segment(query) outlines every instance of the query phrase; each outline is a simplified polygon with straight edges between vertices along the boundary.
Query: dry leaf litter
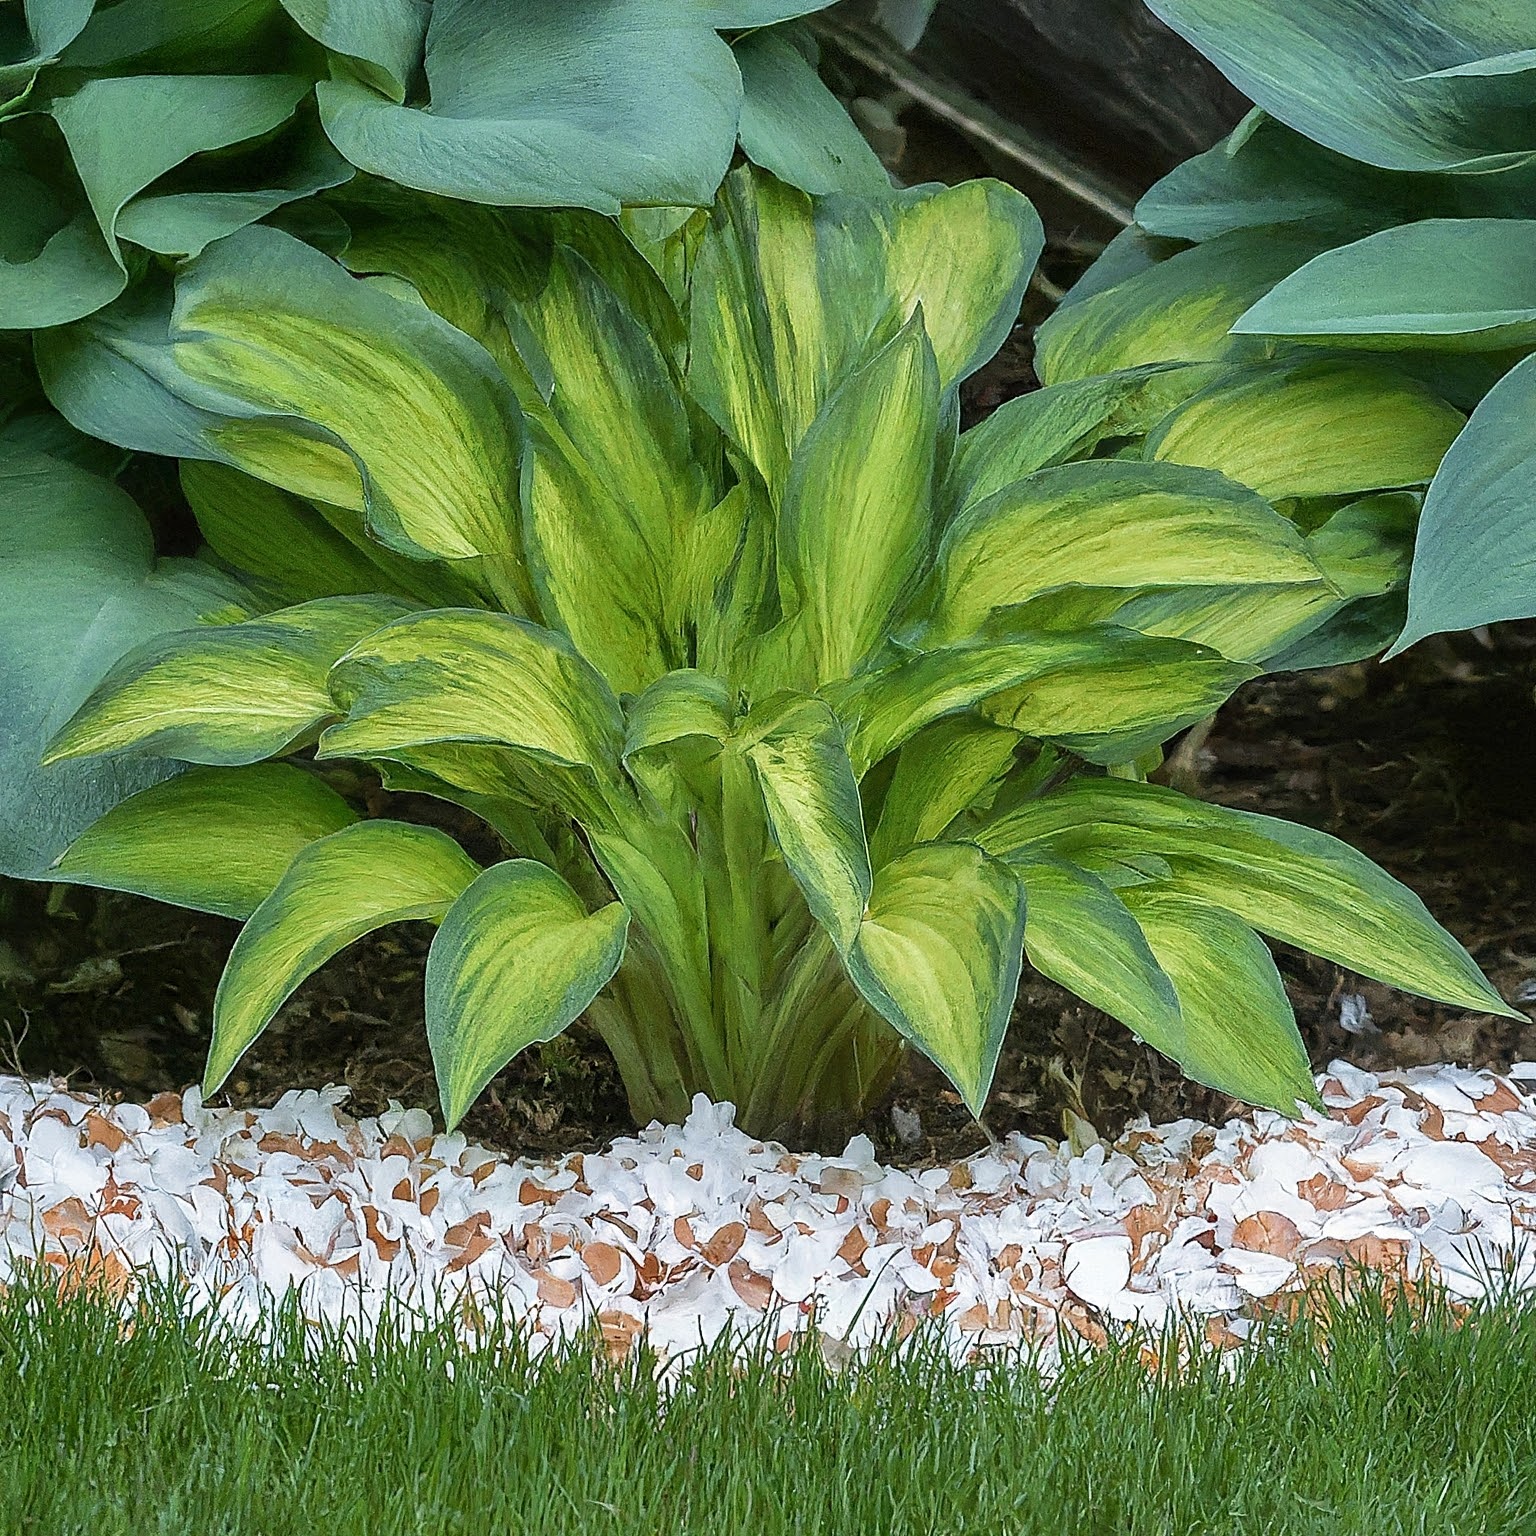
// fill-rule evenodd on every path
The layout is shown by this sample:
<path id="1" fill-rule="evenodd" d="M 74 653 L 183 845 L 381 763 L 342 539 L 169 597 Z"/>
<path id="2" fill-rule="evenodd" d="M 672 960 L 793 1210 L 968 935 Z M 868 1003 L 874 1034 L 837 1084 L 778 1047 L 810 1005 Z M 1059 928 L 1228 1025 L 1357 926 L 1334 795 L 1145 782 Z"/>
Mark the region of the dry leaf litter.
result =
<path id="1" fill-rule="evenodd" d="M 1258 1316 L 1312 1279 L 1371 1268 L 1473 1300 L 1493 1285 L 1536 1286 L 1536 1063 L 1520 1063 L 1506 1076 L 1442 1065 L 1376 1076 L 1336 1061 L 1318 1081 L 1327 1112 L 1292 1121 L 1265 1111 L 1215 1128 L 1190 1120 L 1132 1127 L 1117 1143 L 1078 1150 L 1018 1136 L 953 1166 L 902 1170 L 877 1163 L 869 1139 L 855 1136 L 841 1156 L 797 1155 L 736 1130 L 731 1106 L 698 1098 L 683 1126 L 653 1126 L 597 1155 L 572 1155 L 557 1163 L 514 1162 L 433 1127 L 417 1108 L 356 1121 L 342 1111 L 345 1089 L 290 1092 L 268 1111 L 206 1108 L 196 1090 L 115 1106 L 53 1084 L 0 1077 L 0 1284 L 30 1260 L 56 1266 L 64 1282 L 101 1281 L 126 1297 L 146 1270 L 177 1280 L 188 1305 L 252 1327 L 293 1287 L 307 1320 L 365 1328 L 392 1301 L 425 1314 L 447 1306 L 482 1319 L 488 1297 L 541 1348 L 597 1323 L 611 1353 L 621 1356 L 643 1332 L 665 1359 L 720 1336 L 768 1332 L 781 1349 L 807 1327 L 852 1348 L 933 1319 L 960 1360 L 986 1345 L 1030 1341 L 1049 1355 L 1065 1330 L 1096 1341 L 1118 1328 L 1195 1315 L 1214 1344 L 1239 1345 Z"/>

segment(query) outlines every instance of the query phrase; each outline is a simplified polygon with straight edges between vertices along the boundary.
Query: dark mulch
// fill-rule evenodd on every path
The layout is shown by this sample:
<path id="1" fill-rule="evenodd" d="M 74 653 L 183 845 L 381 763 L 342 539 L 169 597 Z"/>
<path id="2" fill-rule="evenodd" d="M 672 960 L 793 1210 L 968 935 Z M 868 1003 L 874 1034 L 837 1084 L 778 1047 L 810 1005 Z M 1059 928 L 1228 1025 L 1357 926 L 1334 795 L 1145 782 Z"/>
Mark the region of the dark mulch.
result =
<path id="1" fill-rule="evenodd" d="M 1510 997 L 1536 978 L 1536 749 L 1536 624 L 1426 643 L 1399 660 L 1254 682 L 1225 708 L 1205 745 L 1185 766 L 1187 785 L 1215 801 L 1301 820 L 1346 838 L 1414 887 Z M 9 910 L 0 942 L 0 1040 L 9 1064 L 136 1097 L 187 1084 L 199 1077 L 216 980 L 236 925 L 116 895 L 61 889 L 35 887 L 7 887 Z M 429 931 L 414 927 L 390 930 L 345 952 L 304 987 L 239 1066 L 228 1095 L 235 1104 L 269 1103 L 287 1087 L 347 1083 L 358 1113 L 378 1112 L 390 1098 L 433 1106 L 437 1099 L 421 1023 L 420 978 Z M 1134 1042 L 1123 1027 L 1028 973 L 987 1114 L 988 1129 L 1060 1135 L 1066 1109 L 1112 1134 L 1133 1115 L 1222 1117 L 1235 1107 L 1222 1096 L 1184 1082 L 1167 1062 Z M 1338 1054 L 1370 1068 L 1447 1059 L 1494 1067 L 1536 1056 L 1536 1027 L 1469 1015 L 1398 994 L 1291 951 L 1280 957 L 1305 1038 L 1318 1065 Z M 528 1052 L 497 1078 L 465 1125 L 470 1134 L 511 1152 L 536 1153 L 594 1146 L 630 1128 L 621 1088 L 601 1046 L 579 1032 Z M 866 1126 L 887 1155 L 909 1159 L 971 1151 L 986 1139 L 936 1072 L 915 1058 L 893 1100 L 921 1117 L 924 1140 L 915 1148 L 898 1148 L 887 1109 Z M 1360 992 L 1380 1033 L 1349 1035 L 1339 1024 L 1339 998 Z"/>

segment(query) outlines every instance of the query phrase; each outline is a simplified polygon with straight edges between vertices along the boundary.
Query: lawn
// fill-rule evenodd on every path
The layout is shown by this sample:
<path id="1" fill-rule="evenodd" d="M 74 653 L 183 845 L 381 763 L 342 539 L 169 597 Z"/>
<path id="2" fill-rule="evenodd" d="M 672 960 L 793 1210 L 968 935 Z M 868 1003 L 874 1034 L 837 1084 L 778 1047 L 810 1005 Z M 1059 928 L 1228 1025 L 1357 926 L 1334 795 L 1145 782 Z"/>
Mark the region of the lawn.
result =
<path id="1" fill-rule="evenodd" d="M 0 1302 L 0 1377 L 9 1385 L 0 1431 L 0 1528 L 7 1532 L 172 1533 L 542 1533 L 913 1533 L 1303 1533 L 1516 1533 L 1536 1528 L 1536 1308 L 1506 1300 L 1465 1316 L 1432 1302 L 1415 1318 L 1369 1293 L 1332 1309 L 1326 1325 L 1268 1323 L 1247 1351 L 1198 1348 L 1181 1368 L 1152 1369 L 1137 1346 L 1074 1354 L 1051 1385 L 1017 1357 L 980 1370 L 953 1366 L 921 1341 L 839 1372 L 812 1349 L 734 1369 L 719 1349 L 694 1363 L 669 1392 L 639 1360 L 613 1369 L 584 1352 L 530 1363 L 513 1344 L 465 1354 L 444 1329 L 361 1349 L 292 1348 L 298 1325 L 288 1319 L 289 1347 L 274 1349 L 210 1323 L 184 1323 L 164 1304 L 144 1308 L 125 1337 L 106 1303 L 19 1286 Z"/>

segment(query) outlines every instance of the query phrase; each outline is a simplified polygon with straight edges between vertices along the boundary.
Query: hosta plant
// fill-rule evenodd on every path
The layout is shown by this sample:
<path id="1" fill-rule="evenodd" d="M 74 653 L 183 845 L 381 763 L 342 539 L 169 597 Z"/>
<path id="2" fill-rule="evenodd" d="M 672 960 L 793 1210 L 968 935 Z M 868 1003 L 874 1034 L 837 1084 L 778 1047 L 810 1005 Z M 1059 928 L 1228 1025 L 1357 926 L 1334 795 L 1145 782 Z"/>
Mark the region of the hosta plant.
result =
<path id="1" fill-rule="evenodd" d="M 1528 0 L 1294 0 L 1271 6 L 1247 0 L 1147 0 L 1151 9 L 1211 58 L 1258 107 L 1224 143 L 1180 166 L 1139 201 L 1135 220 L 1042 332 L 1041 376 L 1056 383 L 1149 363 L 1204 366 L 1234 402 L 1226 446 L 1213 435 L 1221 411 L 1208 407 L 1206 428 L 1178 444 L 1191 463 L 1266 460 L 1276 473 L 1270 494 L 1316 498 L 1350 494 L 1401 423 L 1405 447 L 1417 430 L 1401 399 L 1427 392 L 1474 414 L 1448 453 L 1428 451 L 1402 487 L 1428 482 L 1420 520 L 1407 524 L 1382 587 L 1306 649 L 1306 662 L 1365 656 L 1436 632 L 1536 614 L 1536 359 L 1536 49 Z M 1294 380 L 1344 361 L 1357 364 L 1354 388 L 1319 391 L 1310 406 Z"/>
<path id="2" fill-rule="evenodd" d="M 350 228 L 343 264 L 278 230 L 250 228 L 213 245 L 164 291 L 43 337 L 37 359 L 48 394 L 79 430 L 135 450 L 175 455 L 208 550 L 156 564 L 119 491 L 35 459 L 11 469 L 38 507 L 11 606 L 14 684 L 39 693 L 33 823 L 72 833 L 73 797 L 133 789 L 72 840 L 49 877 L 136 890 L 247 919 L 216 996 L 206 1088 L 213 1092 L 305 976 L 361 934 L 406 919 L 437 924 L 426 969 L 426 1026 L 450 1125 L 515 1053 L 586 1016 L 614 1053 L 637 1117 L 678 1116 L 695 1090 L 733 1100 L 756 1132 L 869 1107 L 909 1046 L 933 1059 L 975 1113 L 983 1108 L 1024 959 L 1123 1021 L 1205 1083 L 1287 1111 L 1315 1098 L 1307 1061 L 1263 933 L 1465 1008 L 1507 1011 L 1472 962 L 1405 888 L 1331 836 L 1207 805 L 1144 781 L 1163 741 L 1216 708 L 1257 666 L 1233 640 L 1271 609 L 1288 644 L 1348 609 L 1405 512 L 1399 495 L 1364 495 L 1300 525 L 1251 484 L 1161 450 L 1197 418 L 1182 382 L 1156 369 L 958 433 L 958 386 L 1008 334 L 1042 239 L 1033 210 L 999 183 L 815 199 L 742 167 L 712 208 L 599 217 L 494 213 L 366 188 L 335 204 Z M 368 788 L 371 773 L 388 789 L 455 803 L 491 829 L 507 856 L 473 860 L 463 844 Z M 74 659 L 61 662 L 57 543 L 104 588 Z M 109 633 L 121 655 L 96 685 L 82 684 Z M 1424 432 L 1446 430 L 1445 407 L 1427 401 Z M 151 635 L 119 646 L 129 616 Z"/>

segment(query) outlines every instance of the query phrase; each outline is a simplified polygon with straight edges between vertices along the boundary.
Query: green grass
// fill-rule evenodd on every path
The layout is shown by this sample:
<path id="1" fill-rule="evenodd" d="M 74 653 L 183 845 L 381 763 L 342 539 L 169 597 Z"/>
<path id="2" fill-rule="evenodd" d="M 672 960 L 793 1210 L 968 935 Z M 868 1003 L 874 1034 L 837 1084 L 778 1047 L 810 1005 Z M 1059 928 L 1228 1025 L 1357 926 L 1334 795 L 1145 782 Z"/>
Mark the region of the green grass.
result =
<path id="1" fill-rule="evenodd" d="M 957 1372 L 928 1348 L 835 1374 L 810 1350 L 733 1373 L 718 1354 L 695 1365 L 669 1401 L 642 1369 L 596 1369 L 589 1354 L 531 1366 L 514 1346 L 467 1357 L 441 1332 L 374 1350 L 283 1354 L 147 1307 L 126 1339 L 105 1306 L 80 1296 L 60 1303 L 24 1285 L 0 1302 L 0 1532 L 261 1534 L 423 1533 L 742 1533 L 1105 1534 L 1318 1532 L 1330 1536 L 1536 1532 L 1536 1310 L 1507 1301 L 1474 1314 L 1460 1327 L 1436 1304 L 1417 1325 L 1368 1296 L 1337 1313 L 1323 1350 L 1312 1328 L 1274 1326 L 1238 1373 L 1206 1350 L 1185 1370 L 1148 1374 L 1131 1348 L 1075 1357 L 1051 1390 L 1028 1368 Z"/>

